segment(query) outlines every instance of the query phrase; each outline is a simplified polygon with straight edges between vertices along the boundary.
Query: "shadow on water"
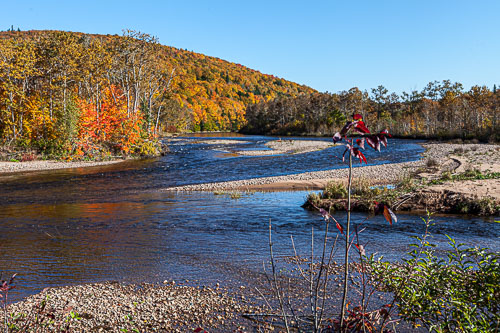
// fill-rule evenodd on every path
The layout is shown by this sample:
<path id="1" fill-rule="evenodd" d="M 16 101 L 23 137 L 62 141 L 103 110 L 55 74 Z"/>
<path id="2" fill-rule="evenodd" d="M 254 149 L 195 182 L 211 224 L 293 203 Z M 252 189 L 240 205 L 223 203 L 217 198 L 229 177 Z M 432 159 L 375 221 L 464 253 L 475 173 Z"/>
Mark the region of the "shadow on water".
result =
<path id="1" fill-rule="evenodd" d="M 31 173 L 0 178 L 0 191 L 2 198 L 0 221 L 3 231 L 0 235 L 0 267 L 4 278 L 13 273 L 19 274 L 15 299 L 37 292 L 46 287 L 109 280 L 132 282 L 158 282 L 167 279 L 196 281 L 201 284 L 221 283 L 227 285 L 245 284 L 245 277 L 262 273 L 262 261 L 268 259 L 267 227 L 270 219 L 273 226 L 276 253 L 291 254 L 290 235 L 294 236 L 299 252 L 308 253 L 311 228 L 317 233 L 324 229 L 324 222 L 319 214 L 300 208 L 308 192 L 245 193 L 238 199 L 212 193 L 160 192 L 154 189 L 180 184 L 195 183 L 204 180 L 243 178 L 248 174 L 252 176 L 285 174 L 319 169 L 329 161 L 335 150 L 307 154 L 286 157 L 295 162 L 287 162 L 284 157 L 276 158 L 292 168 L 287 170 L 276 166 L 272 158 L 218 157 L 214 147 L 204 144 L 191 144 L 192 140 L 180 138 L 168 157 L 146 161 L 132 161 L 104 167 Z M 362 236 L 368 251 L 379 253 L 388 259 L 397 260 L 408 247 L 409 237 L 423 233 L 423 224 L 418 216 L 400 215 L 398 223 L 390 227 L 380 216 L 370 219 Z M 434 238 L 441 248 L 446 244 L 445 233 L 472 246 L 484 246 L 499 250 L 500 225 L 489 220 L 463 217 L 435 217 Z M 394 141 L 398 149 L 417 158 L 421 150 L 417 144 Z M 239 137 L 258 147 L 265 137 Z M 365 214 L 355 214 L 354 221 L 364 220 Z M 344 216 L 340 212 L 336 217 L 342 222 Z M 262 170 L 257 170 L 256 164 L 262 165 Z M 228 150 L 232 147 L 220 147 Z"/>

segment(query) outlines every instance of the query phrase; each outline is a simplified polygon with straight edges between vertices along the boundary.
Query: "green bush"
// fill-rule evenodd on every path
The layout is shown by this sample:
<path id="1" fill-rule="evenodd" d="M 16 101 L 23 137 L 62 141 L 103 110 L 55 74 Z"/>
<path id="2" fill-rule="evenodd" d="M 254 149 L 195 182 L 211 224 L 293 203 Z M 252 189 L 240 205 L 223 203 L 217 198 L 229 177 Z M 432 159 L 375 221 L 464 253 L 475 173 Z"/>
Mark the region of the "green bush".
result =
<path id="1" fill-rule="evenodd" d="M 396 265 L 373 259 L 369 262 L 376 281 L 380 282 L 385 290 L 393 293 L 401 317 L 417 326 L 423 326 L 430 331 L 443 332 L 493 332 L 498 330 L 500 323 L 500 254 L 483 248 L 465 248 L 463 244 L 456 244 L 455 240 L 449 237 L 450 250 L 445 251 L 444 255 L 438 256 L 434 249 L 435 245 L 430 243 L 425 237 L 416 237 L 418 244 L 412 244 L 413 249 L 402 265 Z"/>
<path id="2" fill-rule="evenodd" d="M 343 183 L 339 182 L 328 182 L 328 183 L 321 195 L 322 199 L 342 199 L 347 198 L 348 193 L 346 187 Z"/>

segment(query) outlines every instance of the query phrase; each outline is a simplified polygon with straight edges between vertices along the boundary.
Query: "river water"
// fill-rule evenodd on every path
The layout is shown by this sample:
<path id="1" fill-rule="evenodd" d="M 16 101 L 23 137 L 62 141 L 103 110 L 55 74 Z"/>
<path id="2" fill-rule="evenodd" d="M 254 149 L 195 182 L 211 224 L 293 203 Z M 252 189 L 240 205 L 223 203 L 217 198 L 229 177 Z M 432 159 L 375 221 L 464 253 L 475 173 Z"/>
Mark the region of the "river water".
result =
<path id="1" fill-rule="evenodd" d="M 294 235 L 298 252 L 308 254 L 312 228 L 317 236 L 324 230 L 324 222 L 319 214 L 300 208 L 309 192 L 243 193 L 239 198 L 207 192 L 168 192 L 165 188 L 178 185 L 282 175 L 344 167 L 339 158 L 343 152 L 340 146 L 317 152 L 286 156 L 241 157 L 233 154 L 234 150 L 262 148 L 263 142 L 277 138 L 231 134 L 231 140 L 241 140 L 241 144 L 206 144 L 205 140 L 217 140 L 221 137 L 184 137 L 169 141 L 171 152 L 166 156 L 157 159 L 127 162 L 99 167 L 0 175 L 0 225 L 0 270 L 4 279 L 18 272 L 17 287 L 11 292 L 14 300 L 38 292 L 46 287 L 112 280 L 128 282 L 160 282 L 164 280 L 186 281 L 196 284 L 236 286 L 248 282 L 248 277 L 262 273 L 262 261 L 268 260 L 268 225 L 271 220 L 276 253 L 286 255 L 292 254 L 289 236 Z M 371 218 L 363 225 L 367 228 L 360 237 L 369 252 L 376 252 L 391 260 L 398 260 L 408 248 L 411 236 L 421 235 L 425 228 L 420 215 L 400 214 L 398 223 L 390 226 L 379 216 Z M 432 241 L 441 249 L 446 248 L 445 233 L 468 245 L 499 249 L 500 226 L 491 219 L 473 217 L 435 216 Z M 381 153 L 369 151 L 367 157 L 370 164 L 391 163 L 418 159 L 423 150 L 418 142 L 394 139 Z M 365 214 L 354 214 L 354 223 L 365 220 Z M 346 214 L 338 212 L 335 217 L 342 222 Z"/>

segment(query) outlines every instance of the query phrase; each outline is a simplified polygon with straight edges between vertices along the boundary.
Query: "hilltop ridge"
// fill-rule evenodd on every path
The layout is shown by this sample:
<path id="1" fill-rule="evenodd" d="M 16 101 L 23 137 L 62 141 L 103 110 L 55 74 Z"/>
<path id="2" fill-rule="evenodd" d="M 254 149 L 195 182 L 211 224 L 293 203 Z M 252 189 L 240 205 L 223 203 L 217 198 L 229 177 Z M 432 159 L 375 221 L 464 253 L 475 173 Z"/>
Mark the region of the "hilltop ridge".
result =
<path id="1" fill-rule="evenodd" d="M 178 130 L 212 131 L 217 130 L 237 130 L 245 123 L 244 112 L 247 105 L 271 100 L 278 96 L 289 97 L 295 97 L 301 94 L 316 92 L 312 88 L 289 81 L 270 74 L 265 74 L 240 64 L 231 62 L 215 57 L 166 45 L 160 45 L 155 37 L 140 33 L 133 32 L 132 38 L 147 36 L 144 40 L 148 42 L 153 42 L 159 46 L 155 51 L 160 67 L 171 69 L 175 68 L 174 81 L 170 89 L 171 93 L 172 108 L 176 109 L 177 116 L 181 118 L 174 122 L 166 122 L 171 131 Z M 114 40 L 127 38 L 127 36 L 112 35 L 90 34 L 79 32 L 66 32 L 54 30 L 30 30 L 28 31 L 8 31 L 0 32 L 0 38 L 13 39 L 19 38 L 33 40 L 59 34 L 67 34 L 77 38 L 82 42 L 89 38 L 100 39 L 106 49 Z M 140 38 L 135 41 L 140 42 Z"/>
<path id="2" fill-rule="evenodd" d="M 214 57 L 159 44 L 157 37 L 130 30 L 125 31 L 123 36 L 89 34 L 74 32 L 32 30 L 0 32 L 0 143 L 30 148 L 57 156 L 66 155 L 92 158 L 118 153 L 146 155 L 157 154 L 155 139 L 162 133 L 194 131 L 237 131 L 246 123 L 245 112 L 248 105 L 267 102 L 278 97 L 294 97 L 315 92 L 312 88 L 292 82 Z"/>

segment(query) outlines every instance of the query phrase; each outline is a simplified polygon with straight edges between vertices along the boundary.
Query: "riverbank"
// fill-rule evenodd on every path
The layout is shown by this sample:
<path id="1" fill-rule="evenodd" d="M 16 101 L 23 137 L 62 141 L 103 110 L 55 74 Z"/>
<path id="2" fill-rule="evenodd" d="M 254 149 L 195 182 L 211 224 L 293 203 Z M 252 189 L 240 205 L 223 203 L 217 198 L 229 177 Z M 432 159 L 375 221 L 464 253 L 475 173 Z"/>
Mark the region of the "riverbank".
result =
<path id="1" fill-rule="evenodd" d="M 275 140 L 269 141 L 264 144 L 269 150 L 239 150 L 235 151 L 237 154 L 245 156 L 262 156 L 266 155 L 289 154 L 298 154 L 312 152 L 324 149 L 335 145 L 332 143 L 327 141 L 311 140 L 301 140 L 279 139 Z"/>
<path id="2" fill-rule="evenodd" d="M 76 161 L 70 162 L 50 160 L 40 160 L 21 162 L 12 162 L 0 161 L 0 174 L 5 173 L 13 173 L 31 171 L 38 171 L 51 170 L 71 168 L 80 168 L 85 167 L 100 166 L 119 163 L 125 161 L 122 159 L 116 159 L 118 160 L 104 161 Z"/>
<path id="3" fill-rule="evenodd" d="M 423 212 L 429 211 L 438 213 L 467 214 L 490 216 L 500 215 L 500 147 L 493 145 L 463 145 L 431 146 L 427 144 L 425 164 L 411 170 L 410 177 L 404 178 L 403 181 L 391 183 L 396 188 L 372 188 L 368 186 L 370 181 L 365 178 L 354 178 L 354 196 L 351 208 L 357 211 L 369 211 L 373 209 L 375 201 L 383 202 L 392 206 L 393 210 L 400 211 Z M 308 200 L 313 202 L 314 206 L 326 209 L 343 210 L 346 204 L 346 180 L 339 179 L 321 194 L 312 193 Z M 438 146 L 442 152 L 448 149 L 448 154 L 441 156 L 434 154 Z M 304 207 L 313 208 L 307 202 Z M 387 166 L 392 169 L 393 165 Z"/>
<path id="4" fill-rule="evenodd" d="M 146 284 L 135 285 L 113 282 L 79 285 L 45 289 L 38 294 L 30 296 L 20 302 L 9 305 L 8 312 L 14 315 L 10 321 L 21 331 L 32 331 L 111 332 L 202 332 L 206 330 L 210 332 L 224 332 L 249 331 L 247 325 L 251 324 L 240 315 L 244 313 L 258 313 L 263 310 L 248 303 L 243 295 L 233 295 L 221 288 L 178 286 L 173 282 L 165 281 L 162 285 Z"/>
<path id="5" fill-rule="evenodd" d="M 500 173 L 500 146 L 491 144 L 455 144 L 430 142 L 422 145 L 426 150 L 419 161 L 356 167 L 353 170 L 354 177 L 362 179 L 370 185 L 384 185 L 395 184 L 406 178 L 417 180 L 422 184 L 399 208 L 408 211 L 424 211 L 428 209 L 436 212 L 451 213 L 473 213 L 477 211 L 484 215 L 494 214 L 500 204 L 500 179 L 492 176 L 489 180 L 482 176 Z M 224 182 L 199 184 L 168 188 L 164 191 L 282 191 L 305 190 L 323 190 L 329 182 L 345 183 L 348 176 L 348 168 L 323 171 L 302 173 L 283 176 L 268 177 Z M 461 179 L 452 175 L 460 175 L 473 170 L 478 170 L 477 179 Z"/>
<path id="6" fill-rule="evenodd" d="M 310 172 L 281 176 L 267 177 L 234 181 L 190 185 L 168 188 L 164 190 L 171 191 L 199 191 L 244 190 L 259 191 L 288 190 L 316 190 L 323 189 L 326 184 L 330 181 L 344 181 L 349 173 L 347 168 L 322 171 Z M 415 173 L 421 168 L 425 168 L 429 161 L 434 161 L 446 170 L 453 170 L 463 164 L 455 159 L 449 157 L 456 150 L 465 147 L 461 144 L 427 143 L 422 145 L 427 149 L 423 154 L 421 159 L 417 161 L 367 166 L 355 166 L 354 171 L 354 176 L 367 179 L 375 185 L 392 184 L 406 176 Z M 470 146 L 480 155 L 498 146 L 476 144 L 478 145 L 464 145 Z"/>
<path id="7" fill-rule="evenodd" d="M 295 154 L 306 153 L 321 150 L 335 145 L 329 141 L 313 140 L 303 140 L 280 139 L 276 140 L 271 140 L 265 143 L 264 142 L 265 149 L 247 149 L 243 150 L 238 147 L 231 150 L 232 153 L 244 156 L 264 156 L 286 154 Z M 237 145 L 241 145 L 250 143 L 250 141 L 226 139 L 212 139 L 208 140 L 197 140 L 194 142 L 210 145 L 232 144 Z"/>

